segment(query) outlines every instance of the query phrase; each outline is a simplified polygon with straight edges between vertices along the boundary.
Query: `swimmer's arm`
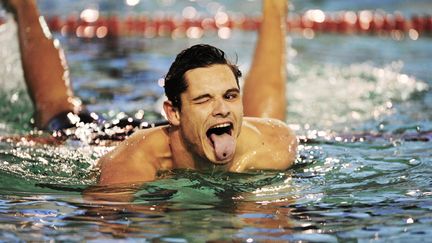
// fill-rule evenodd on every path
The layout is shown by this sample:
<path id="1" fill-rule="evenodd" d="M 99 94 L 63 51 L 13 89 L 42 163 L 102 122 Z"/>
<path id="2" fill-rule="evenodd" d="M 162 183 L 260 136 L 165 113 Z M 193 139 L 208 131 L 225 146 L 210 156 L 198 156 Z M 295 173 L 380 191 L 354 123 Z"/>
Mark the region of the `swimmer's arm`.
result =
<path id="1" fill-rule="evenodd" d="M 161 167 L 160 161 L 157 157 L 156 151 L 159 149 L 154 146 L 160 145 L 161 139 L 154 135 L 152 129 L 135 132 L 132 136 L 123 142 L 117 147 L 109 153 L 101 158 L 99 162 L 100 170 L 100 175 L 98 185 L 110 185 L 114 184 L 143 182 L 155 180 L 158 171 Z"/>

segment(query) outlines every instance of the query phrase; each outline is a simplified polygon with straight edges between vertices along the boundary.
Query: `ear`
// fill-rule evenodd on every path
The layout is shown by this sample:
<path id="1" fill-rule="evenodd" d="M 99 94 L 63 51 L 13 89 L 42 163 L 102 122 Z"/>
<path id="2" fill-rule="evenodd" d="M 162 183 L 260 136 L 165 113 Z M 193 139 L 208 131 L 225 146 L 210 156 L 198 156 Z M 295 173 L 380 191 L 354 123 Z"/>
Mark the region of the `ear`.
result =
<path id="1" fill-rule="evenodd" d="M 179 126 L 180 122 L 180 116 L 178 108 L 174 107 L 171 101 L 167 100 L 163 102 L 163 108 L 167 118 L 170 124 L 175 126 Z"/>

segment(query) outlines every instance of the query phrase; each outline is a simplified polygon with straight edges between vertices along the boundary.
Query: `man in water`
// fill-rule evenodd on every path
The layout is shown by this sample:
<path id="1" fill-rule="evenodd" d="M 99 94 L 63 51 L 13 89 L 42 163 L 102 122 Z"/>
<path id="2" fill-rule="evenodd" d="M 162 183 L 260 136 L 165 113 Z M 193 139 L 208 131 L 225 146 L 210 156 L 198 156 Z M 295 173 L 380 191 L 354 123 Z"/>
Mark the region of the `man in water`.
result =
<path id="1" fill-rule="evenodd" d="M 237 67 L 227 60 L 223 51 L 208 45 L 197 45 L 184 50 L 176 57 L 165 78 L 165 92 L 168 98 L 163 106 L 169 125 L 139 130 L 106 155 L 101 158 L 99 163 L 101 171 L 99 181 L 100 186 L 123 183 L 136 183 L 155 180 L 158 172 L 177 168 L 196 169 L 214 169 L 238 172 L 267 169 L 282 170 L 287 169 L 296 159 L 297 139 L 291 130 L 284 122 L 286 109 L 285 86 L 285 27 L 287 7 L 287 0 L 262 0 L 263 16 L 253 61 L 249 74 L 245 80 L 243 98 L 240 93 L 239 78 L 241 74 Z M 15 13 L 19 28 L 19 36 L 23 66 L 26 82 L 36 109 L 36 124 L 39 128 L 48 129 L 57 128 L 56 121 L 67 118 L 68 114 L 81 114 L 82 107 L 78 99 L 74 97 L 69 86 L 68 72 L 63 54 L 57 43 L 53 40 L 38 13 L 35 1 L 8 0 L 8 5 Z"/>

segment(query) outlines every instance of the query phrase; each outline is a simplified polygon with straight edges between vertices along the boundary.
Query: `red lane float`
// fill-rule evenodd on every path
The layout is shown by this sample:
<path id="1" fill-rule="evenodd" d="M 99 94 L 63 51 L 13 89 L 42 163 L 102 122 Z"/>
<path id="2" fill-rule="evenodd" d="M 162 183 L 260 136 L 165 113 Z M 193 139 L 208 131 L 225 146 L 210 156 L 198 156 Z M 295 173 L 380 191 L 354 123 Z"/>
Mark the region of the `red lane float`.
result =
<path id="1" fill-rule="evenodd" d="M 193 38 L 202 36 L 202 34 L 189 36 L 190 33 L 220 32 L 221 29 L 239 29 L 245 31 L 257 31 L 261 23 L 261 16 L 246 16 L 240 15 L 230 16 L 225 13 L 221 16 L 193 18 L 181 18 L 170 16 L 155 16 L 133 15 L 122 17 L 114 15 L 108 16 L 100 16 L 93 22 L 87 22 L 75 15 L 65 17 L 55 16 L 50 16 L 46 18 L 51 31 L 58 32 L 65 36 L 74 36 L 82 38 L 98 38 L 128 36 L 159 37 L 157 36 L 185 36 Z M 356 12 L 350 11 L 343 11 L 331 13 L 325 13 L 320 10 L 309 10 L 301 14 L 291 12 L 287 20 L 287 31 L 293 32 L 306 33 L 304 32 L 321 33 L 389 35 L 397 39 L 407 36 L 413 39 L 423 36 L 432 34 L 432 15 L 413 15 L 408 19 L 399 12 L 391 14 L 380 11 L 365 10 Z M 0 18 L 0 24 L 5 23 L 5 19 Z"/>

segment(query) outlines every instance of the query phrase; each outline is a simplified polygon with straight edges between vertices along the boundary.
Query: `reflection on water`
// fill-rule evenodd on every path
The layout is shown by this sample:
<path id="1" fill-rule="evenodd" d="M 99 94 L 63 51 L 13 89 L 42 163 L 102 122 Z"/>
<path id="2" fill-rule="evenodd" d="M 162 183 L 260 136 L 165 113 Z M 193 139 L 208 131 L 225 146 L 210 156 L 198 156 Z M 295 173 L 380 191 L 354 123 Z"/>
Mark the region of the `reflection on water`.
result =
<path id="1" fill-rule="evenodd" d="M 311 241 L 322 242 L 379 240 L 384 241 L 428 241 L 432 235 L 432 202 L 431 198 L 432 148 L 431 142 L 413 141 L 406 138 L 432 129 L 431 116 L 431 50 L 429 39 L 395 41 L 389 38 L 321 35 L 311 40 L 293 34 L 289 40 L 288 121 L 300 137 L 307 138 L 300 146 L 297 162 L 292 169 L 281 172 L 258 172 L 239 174 L 212 172 L 175 171 L 161 175 L 160 180 L 146 184 L 116 188 L 91 188 L 110 192 L 110 202 L 95 201 L 85 190 L 94 183 L 97 172 L 95 161 L 113 147 L 88 145 L 85 141 L 72 140 L 60 145 L 53 142 L 44 145 L 10 137 L 14 134 L 34 135 L 44 139 L 48 136 L 31 129 L 32 108 L 24 87 L 11 25 L 0 25 L 1 84 L 0 93 L 0 155 L 0 241 L 77 241 L 118 239 L 202 242 L 208 240 L 273 241 Z M 232 58 L 237 57 L 241 70 L 247 72 L 255 39 L 254 32 L 235 32 L 229 41 L 222 41 L 216 36 L 199 39 L 179 39 L 174 42 L 167 38 L 146 39 L 131 37 L 120 38 L 114 50 L 111 43 L 102 40 L 93 42 L 59 36 L 67 51 L 75 90 L 92 111 L 100 112 L 109 119 L 121 118 L 122 112 L 152 120 L 160 119 L 158 104 L 162 91 L 156 80 L 164 75 L 175 53 L 192 44 L 204 42 L 223 47 Z M 123 202 L 124 198 L 133 198 L 132 202 Z"/>

